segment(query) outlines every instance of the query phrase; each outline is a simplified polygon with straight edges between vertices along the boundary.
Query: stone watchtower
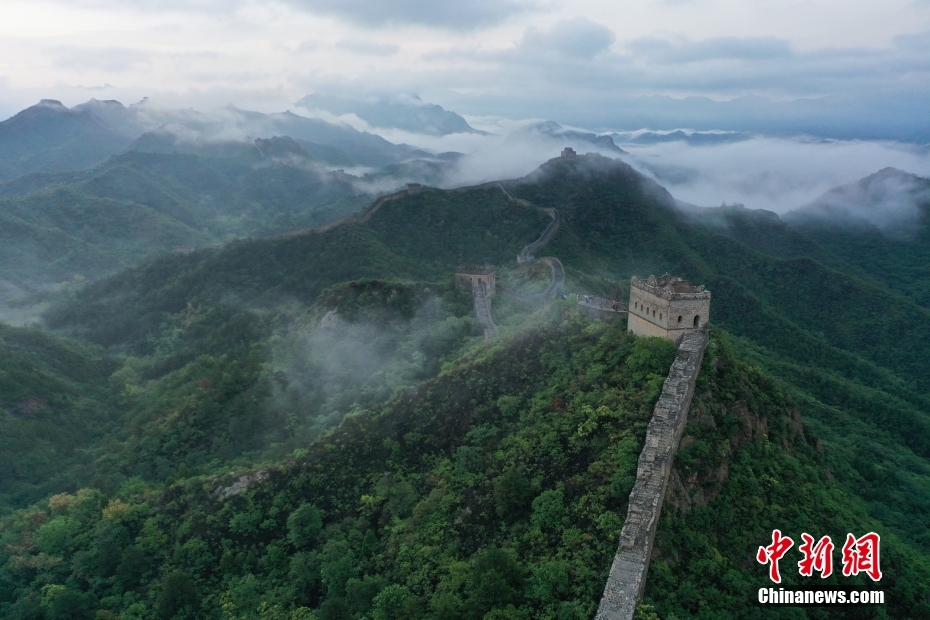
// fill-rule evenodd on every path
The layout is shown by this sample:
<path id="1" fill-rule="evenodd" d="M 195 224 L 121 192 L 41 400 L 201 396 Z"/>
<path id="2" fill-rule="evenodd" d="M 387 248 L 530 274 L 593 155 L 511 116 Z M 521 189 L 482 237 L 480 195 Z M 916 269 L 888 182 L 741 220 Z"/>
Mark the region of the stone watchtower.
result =
<path id="1" fill-rule="evenodd" d="M 457 269 L 455 273 L 455 282 L 458 287 L 467 289 L 471 289 L 478 285 L 483 285 L 488 294 L 493 295 L 496 287 L 496 268 L 490 265 L 467 265 Z"/>
<path id="2" fill-rule="evenodd" d="M 628 329 L 639 336 L 657 336 L 667 338 L 678 343 L 684 334 L 703 328 L 708 324 L 711 293 L 702 286 L 694 286 L 681 278 L 666 274 L 659 278 L 651 276 L 646 280 L 640 280 L 634 276 L 631 280 L 631 289 L 628 313 Z"/>

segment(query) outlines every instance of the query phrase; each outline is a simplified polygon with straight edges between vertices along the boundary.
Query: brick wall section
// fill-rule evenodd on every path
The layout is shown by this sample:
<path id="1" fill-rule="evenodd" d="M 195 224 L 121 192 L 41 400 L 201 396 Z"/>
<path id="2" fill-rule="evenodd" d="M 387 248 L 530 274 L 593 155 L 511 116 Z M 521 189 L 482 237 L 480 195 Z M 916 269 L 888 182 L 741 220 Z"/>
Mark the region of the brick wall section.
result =
<path id="1" fill-rule="evenodd" d="M 632 620 L 637 603 L 644 591 L 654 538 L 669 477 L 687 417 L 708 338 L 707 330 L 700 330 L 683 336 L 647 429 L 645 445 L 639 457 L 636 482 L 630 496 L 627 516 L 595 620 Z"/>
<path id="2" fill-rule="evenodd" d="M 483 282 L 475 282 L 472 288 L 476 318 L 482 325 L 485 339 L 491 339 L 496 335 L 497 329 L 492 317 L 491 310 L 490 294 L 493 294 L 493 289 L 491 289 Z"/>

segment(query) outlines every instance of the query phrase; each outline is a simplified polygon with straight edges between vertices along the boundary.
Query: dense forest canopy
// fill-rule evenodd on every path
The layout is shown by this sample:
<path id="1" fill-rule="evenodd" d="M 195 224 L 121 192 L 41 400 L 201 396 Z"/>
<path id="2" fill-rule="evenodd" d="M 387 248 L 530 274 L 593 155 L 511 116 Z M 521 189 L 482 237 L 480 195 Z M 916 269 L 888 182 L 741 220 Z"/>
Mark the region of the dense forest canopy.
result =
<path id="1" fill-rule="evenodd" d="M 462 263 L 495 264 L 506 284 L 532 295 L 546 278 L 534 264 L 516 265 L 515 256 L 551 222 L 538 207 L 559 209 L 561 226 L 544 251 L 565 265 L 567 291 L 626 300 L 629 277 L 671 272 L 712 290 L 711 337 L 656 540 L 645 600 L 661 618 L 930 618 L 930 384 L 925 373 L 930 316 L 923 300 L 923 230 L 905 240 L 854 229 L 855 257 L 842 250 L 846 232 L 806 226 L 742 208 L 688 209 L 622 162 L 591 155 L 550 161 L 528 177 L 504 183 L 516 201 L 496 187 L 414 193 L 385 204 L 370 220 L 285 238 L 245 239 L 208 249 L 157 257 L 49 298 L 44 329 L 0 327 L 0 519 L 0 616 L 14 618 L 591 618 L 597 605 L 623 521 L 646 425 L 675 350 L 668 341 L 629 335 L 624 317 L 608 323 L 579 314 L 573 294 L 542 309 L 499 294 L 492 301 L 500 337 L 484 342 L 468 292 L 456 288 L 451 275 Z M 754 593 L 768 578 L 753 557 L 777 527 L 799 541 L 802 531 L 842 540 L 847 532 L 880 532 L 886 606 L 845 610 L 755 606 Z M 184 184 L 149 175 L 154 162 L 178 176 L 180 155 L 136 154 L 104 173 L 36 195 L 47 201 L 56 192 L 98 192 L 97 200 L 136 200 L 119 192 L 143 190 L 180 222 Z M 866 585 L 837 575 L 827 584 Z M 892 266 L 902 275 L 893 285 L 885 277 Z M 262 174 L 293 174 L 270 165 Z"/>

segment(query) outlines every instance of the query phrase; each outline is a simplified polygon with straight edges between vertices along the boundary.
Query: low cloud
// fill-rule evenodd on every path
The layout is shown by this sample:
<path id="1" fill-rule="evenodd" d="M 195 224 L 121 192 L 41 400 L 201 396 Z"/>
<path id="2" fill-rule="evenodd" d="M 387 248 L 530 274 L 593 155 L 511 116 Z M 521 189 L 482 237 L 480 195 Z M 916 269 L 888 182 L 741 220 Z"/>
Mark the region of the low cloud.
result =
<path id="1" fill-rule="evenodd" d="M 307 441 L 329 426 L 338 423 L 346 413 L 388 398 L 396 388 L 435 375 L 444 359 L 477 334 L 471 317 L 457 318 L 450 316 L 437 296 L 422 300 L 412 317 L 391 317 L 375 308 L 362 308 L 359 318 L 348 320 L 333 309 L 320 320 L 309 322 L 305 316 L 272 341 L 271 374 L 275 377 L 271 405 L 281 413 L 295 415 L 299 430 L 297 439 Z M 396 295 L 400 293 L 384 290 L 384 295 Z M 380 292 L 376 290 L 372 294 L 376 299 Z"/>
<path id="2" fill-rule="evenodd" d="M 783 213 L 811 202 L 835 187 L 857 181 L 886 167 L 892 167 L 925 177 L 930 177 L 930 152 L 927 148 L 879 141 L 851 141 L 765 138 L 758 137 L 750 140 L 714 146 L 690 146 L 684 142 L 647 145 L 621 144 L 630 154 L 623 159 L 668 189 L 677 199 L 700 206 L 715 206 L 724 203 L 740 203 L 750 208 L 760 208 Z"/>
<path id="3" fill-rule="evenodd" d="M 400 49 L 398 45 L 390 44 L 382 44 L 356 39 L 344 39 L 335 44 L 335 48 L 358 54 L 377 56 L 390 56 L 396 54 Z"/>
<path id="4" fill-rule="evenodd" d="M 651 37 L 633 40 L 626 45 L 627 49 L 639 59 L 662 64 L 687 64 L 713 60 L 743 60 L 756 61 L 791 57 L 793 54 L 790 43 L 786 40 L 772 37 L 757 38 L 719 37 L 696 41 L 685 39 L 670 40 Z"/>
<path id="5" fill-rule="evenodd" d="M 145 50 L 121 47 L 92 48 L 72 47 L 60 47 L 50 50 L 56 58 L 54 62 L 57 67 L 70 69 L 85 70 L 91 69 L 119 73 L 128 71 L 151 60 L 152 53 Z"/>
<path id="6" fill-rule="evenodd" d="M 517 54 L 539 55 L 548 56 L 556 53 L 570 58 L 589 60 L 608 49 L 616 40 L 615 34 L 607 27 L 582 17 L 561 21 L 545 32 L 534 28 L 528 29 L 517 49 Z"/>
<path id="7" fill-rule="evenodd" d="M 388 24 L 405 24 L 420 25 L 453 30 L 471 30 L 496 24 L 509 17 L 527 10 L 527 5 L 507 0 L 473 0 L 466 2 L 455 0 L 397 0 L 390 2 L 379 0 L 288 0 L 290 5 L 310 12 L 333 16 L 367 26 L 380 26 Z"/>
<path id="8" fill-rule="evenodd" d="M 919 229 L 919 222 L 923 216 L 923 209 L 930 205 L 930 181 L 892 168 L 886 168 L 857 182 L 834 188 L 813 202 L 787 214 L 786 220 L 801 226 L 842 226 L 877 229 L 890 236 L 907 237 Z"/>

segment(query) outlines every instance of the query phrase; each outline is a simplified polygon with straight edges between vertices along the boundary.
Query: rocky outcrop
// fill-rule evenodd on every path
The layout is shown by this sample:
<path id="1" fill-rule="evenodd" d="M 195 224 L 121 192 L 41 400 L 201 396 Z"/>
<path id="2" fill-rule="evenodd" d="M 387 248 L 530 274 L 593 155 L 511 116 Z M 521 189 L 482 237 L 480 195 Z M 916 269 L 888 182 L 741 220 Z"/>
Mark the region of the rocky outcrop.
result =
<path id="1" fill-rule="evenodd" d="M 643 594 L 655 533 L 674 460 L 687 419 L 696 381 L 708 340 L 708 332 L 701 330 L 683 336 L 647 429 L 645 444 L 639 458 L 636 483 L 630 495 L 627 517 L 621 532 L 618 550 L 614 558 L 595 620 L 633 620 L 637 602 Z"/>
<path id="2" fill-rule="evenodd" d="M 257 470 L 240 476 L 233 481 L 230 485 L 216 489 L 215 494 L 216 498 L 222 502 L 234 496 L 239 495 L 253 485 L 260 484 L 268 478 L 268 472 L 264 470 Z M 210 477 L 207 482 L 215 482 L 219 477 Z M 233 472 L 232 476 L 236 476 Z"/>

